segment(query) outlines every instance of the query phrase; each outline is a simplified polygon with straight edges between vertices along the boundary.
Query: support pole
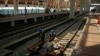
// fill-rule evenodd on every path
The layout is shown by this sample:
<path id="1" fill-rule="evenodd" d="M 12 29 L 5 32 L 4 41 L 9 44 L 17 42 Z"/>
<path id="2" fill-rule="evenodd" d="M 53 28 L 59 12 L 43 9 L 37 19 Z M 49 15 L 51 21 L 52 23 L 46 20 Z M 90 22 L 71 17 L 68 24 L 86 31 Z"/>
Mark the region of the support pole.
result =
<path id="1" fill-rule="evenodd" d="M 8 0 L 4 0 L 5 4 L 5 7 L 8 7 Z"/>
<path id="2" fill-rule="evenodd" d="M 13 0 L 14 8 L 14 14 L 17 15 L 18 13 L 18 8 L 19 0 Z"/>
<path id="3" fill-rule="evenodd" d="M 32 0 L 32 5 L 34 8 L 34 0 Z M 33 7 L 31 13 L 33 13 L 33 9 L 34 11 Z"/>
<path id="4" fill-rule="evenodd" d="M 13 21 L 11 21 L 11 25 L 12 27 L 15 26 L 15 22 Z"/>
<path id="5" fill-rule="evenodd" d="M 87 0 L 86 3 L 86 12 L 89 12 L 90 10 L 90 0 Z"/>
<path id="6" fill-rule="evenodd" d="M 43 16 L 43 21 L 45 18 L 45 16 Z"/>
<path id="7" fill-rule="evenodd" d="M 28 5 L 28 0 L 25 0 L 25 7 L 29 6 Z"/>
<path id="8" fill-rule="evenodd" d="M 38 7 L 40 7 L 40 2 L 38 2 Z"/>
<path id="9" fill-rule="evenodd" d="M 86 0 L 84 0 L 84 12 L 86 12 Z"/>
<path id="10" fill-rule="evenodd" d="M 34 0 L 32 0 L 32 6 L 34 6 Z"/>
<path id="11" fill-rule="evenodd" d="M 27 23 L 27 19 L 24 19 L 24 23 Z"/>
<path id="12" fill-rule="evenodd" d="M 45 4 L 44 7 L 47 8 L 47 0 L 45 0 Z"/>
<path id="13" fill-rule="evenodd" d="M 60 5 L 59 4 L 60 0 L 56 1 L 58 2 L 58 13 L 60 10 Z"/>
<path id="14" fill-rule="evenodd" d="M 75 5 L 75 0 L 70 0 L 70 14 L 69 18 L 73 19 L 74 17 Z"/>
<path id="15" fill-rule="evenodd" d="M 28 0 L 25 0 L 25 14 L 29 13 L 27 12 L 27 8 L 26 7 L 28 6 L 27 2 L 28 4 Z"/>
<path id="16" fill-rule="evenodd" d="M 83 4 L 84 0 L 80 0 L 80 14 L 84 13 L 83 12 L 83 8 L 84 2 Z"/>
<path id="17" fill-rule="evenodd" d="M 38 0 L 38 4 L 37 13 L 39 13 L 40 2 Z"/>
<path id="18" fill-rule="evenodd" d="M 35 17 L 34 20 L 35 23 L 37 21 Z"/>

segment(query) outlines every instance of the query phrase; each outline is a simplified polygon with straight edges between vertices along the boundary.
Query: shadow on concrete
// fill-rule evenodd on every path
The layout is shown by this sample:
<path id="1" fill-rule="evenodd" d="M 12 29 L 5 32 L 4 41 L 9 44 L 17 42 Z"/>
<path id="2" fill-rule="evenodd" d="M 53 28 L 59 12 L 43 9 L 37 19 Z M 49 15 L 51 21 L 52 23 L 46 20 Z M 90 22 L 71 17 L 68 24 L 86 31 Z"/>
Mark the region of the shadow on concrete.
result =
<path id="1" fill-rule="evenodd" d="M 73 56 L 100 56 L 100 42 L 96 42 L 94 38 L 94 41 L 89 41 L 91 44 L 90 45 L 92 46 L 86 46 L 87 38 L 88 38 L 88 34 L 98 34 L 96 33 L 89 33 L 89 26 L 91 25 L 95 27 L 97 27 L 95 24 L 97 23 L 90 23 L 91 19 L 90 18 L 87 24 L 87 27 L 86 27 L 84 32 L 82 36 L 82 40 L 81 38 L 78 49 L 78 52 L 80 48 L 81 49 L 81 53 L 80 51 L 79 54 Z M 93 44 L 91 43 L 97 43 L 95 45 L 91 45 Z"/>

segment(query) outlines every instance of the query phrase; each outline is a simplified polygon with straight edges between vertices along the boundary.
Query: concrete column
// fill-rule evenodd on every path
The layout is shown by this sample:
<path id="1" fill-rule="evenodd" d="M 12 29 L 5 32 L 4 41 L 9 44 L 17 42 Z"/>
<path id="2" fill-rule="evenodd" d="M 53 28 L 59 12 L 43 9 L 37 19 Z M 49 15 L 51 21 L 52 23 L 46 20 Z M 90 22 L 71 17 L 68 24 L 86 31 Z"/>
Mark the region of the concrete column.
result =
<path id="1" fill-rule="evenodd" d="M 18 14 L 18 8 L 19 0 L 13 0 L 14 8 L 14 13 L 15 15 Z"/>
<path id="2" fill-rule="evenodd" d="M 32 4 L 34 7 L 34 0 L 32 0 Z"/>
<path id="3" fill-rule="evenodd" d="M 84 13 L 83 12 L 83 8 L 84 2 L 83 4 L 84 0 L 80 0 L 80 14 Z"/>
<path id="4" fill-rule="evenodd" d="M 53 0 L 53 8 L 55 8 L 55 4 Z"/>
<path id="5" fill-rule="evenodd" d="M 60 10 L 60 0 L 56 1 L 58 2 L 58 13 Z"/>
<path id="6" fill-rule="evenodd" d="M 86 11 L 89 12 L 90 10 L 90 0 L 86 0 Z"/>
<path id="7" fill-rule="evenodd" d="M 67 9 L 68 8 L 70 3 L 69 0 L 67 0 L 66 3 L 66 11 Z"/>
<path id="8" fill-rule="evenodd" d="M 86 1 L 88 0 L 84 0 L 84 12 L 86 12 L 86 5 L 87 7 Z"/>
<path id="9" fill-rule="evenodd" d="M 45 2 L 42 2 L 43 6 L 44 9 L 45 7 Z"/>
<path id="10" fill-rule="evenodd" d="M 25 0 L 25 7 L 29 6 L 28 5 L 27 2 L 28 4 L 28 0 Z"/>
<path id="11" fill-rule="evenodd" d="M 47 2 L 45 0 L 45 4 L 44 7 L 47 8 Z"/>
<path id="12" fill-rule="evenodd" d="M 15 26 L 15 22 L 13 21 L 11 21 L 11 25 L 12 27 Z"/>
<path id="13" fill-rule="evenodd" d="M 70 13 L 69 18 L 72 18 L 73 20 L 74 16 L 75 6 L 75 0 L 70 0 Z"/>
<path id="14" fill-rule="evenodd" d="M 27 19 L 24 19 L 24 23 L 27 23 Z"/>
<path id="15" fill-rule="evenodd" d="M 38 2 L 38 7 L 40 7 L 40 2 Z M 39 8 L 37 8 L 37 13 L 39 13 Z"/>
<path id="16" fill-rule="evenodd" d="M 34 8 L 34 0 L 32 0 L 32 5 Z M 31 13 L 33 13 L 33 9 L 32 7 Z"/>
<path id="17" fill-rule="evenodd" d="M 85 5 L 84 4 L 84 0 L 80 0 L 80 15 L 84 10 Z"/>
<path id="18" fill-rule="evenodd" d="M 38 7 L 40 7 L 40 2 L 38 2 Z"/>
<path id="19" fill-rule="evenodd" d="M 43 21 L 45 18 L 45 16 L 43 16 Z"/>
<path id="20" fill-rule="evenodd" d="M 34 20 L 35 23 L 37 21 L 35 17 Z"/>
<path id="21" fill-rule="evenodd" d="M 28 6 L 27 2 L 28 4 L 28 0 L 25 0 L 25 14 L 29 13 L 27 12 L 27 8 L 26 7 Z"/>
<path id="22" fill-rule="evenodd" d="M 9 6 L 8 5 L 8 0 L 4 0 L 5 4 L 5 7 Z"/>

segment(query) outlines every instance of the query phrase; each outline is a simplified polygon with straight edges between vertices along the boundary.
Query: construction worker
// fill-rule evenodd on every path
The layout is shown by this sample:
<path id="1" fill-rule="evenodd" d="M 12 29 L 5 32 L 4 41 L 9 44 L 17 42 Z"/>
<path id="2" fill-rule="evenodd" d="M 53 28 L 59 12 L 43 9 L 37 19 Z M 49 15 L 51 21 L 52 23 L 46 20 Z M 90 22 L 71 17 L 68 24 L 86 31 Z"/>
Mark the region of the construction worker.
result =
<path id="1" fill-rule="evenodd" d="M 96 9 L 95 8 L 91 10 L 93 18 L 97 17 L 95 15 Z"/>
<path id="2" fill-rule="evenodd" d="M 49 40 L 53 41 L 56 36 L 56 34 L 54 30 L 51 30 L 49 36 L 50 36 Z"/>
<path id="3" fill-rule="evenodd" d="M 40 40 L 44 42 L 45 35 L 42 29 L 39 29 L 39 40 Z"/>

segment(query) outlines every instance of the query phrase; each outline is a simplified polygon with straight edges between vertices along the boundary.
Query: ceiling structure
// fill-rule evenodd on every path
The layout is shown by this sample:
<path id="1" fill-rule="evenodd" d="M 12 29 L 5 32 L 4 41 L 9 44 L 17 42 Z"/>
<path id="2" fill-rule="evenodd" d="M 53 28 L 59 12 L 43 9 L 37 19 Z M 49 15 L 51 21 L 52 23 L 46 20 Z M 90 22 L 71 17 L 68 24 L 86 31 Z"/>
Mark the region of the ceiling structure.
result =
<path id="1" fill-rule="evenodd" d="M 100 4 L 100 0 L 91 0 L 91 3 L 95 4 L 94 3 Z"/>
<path id="2" fill-rule="evenodd" d="M 30 5 L 37 6 L 37 5 L 45 7 L 45 6 L 53 8 L 58 8 L 58 6 L 59 4 L 59 8 L 65 8 L 71 6 L 68 4 L 70 4 L 69 0 L 64 1 L 66 0 L 19 0 L 19 4 L 25 4 L 25 1 L 27 1 L 27 5 L 29 6 Z M 2 4 L 6 4 L 5 3 L 5 1 L 8 1 L 6 3 L 9 4 L 13 4 L 13 0 L 4 0 L 0 0 L 1 5 Z M 77 9 L 80 5 L 80 0 L 75 0 L 75 6 Z M 100 3 L 100 0 L 91 0 L 91 3 Z"/>

